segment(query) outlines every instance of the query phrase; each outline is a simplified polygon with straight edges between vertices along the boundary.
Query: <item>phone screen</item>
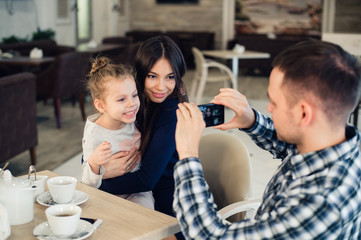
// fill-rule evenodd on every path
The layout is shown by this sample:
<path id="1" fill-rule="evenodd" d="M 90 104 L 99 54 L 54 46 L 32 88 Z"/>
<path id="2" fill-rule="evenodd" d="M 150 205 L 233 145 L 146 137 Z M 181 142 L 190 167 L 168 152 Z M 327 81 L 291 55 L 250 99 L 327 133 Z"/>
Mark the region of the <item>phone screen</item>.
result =
<path id="1" fill-rule="evenodd" d="M 218 105 L 210 103 L 209 104 L 199 105 L 198 106 L 201 111 L 203 115 L 203 118 L 206 124 L 206 127 L 214 126 L 219 125 L 224 123 L 224 106 L 222 105 Z"/>

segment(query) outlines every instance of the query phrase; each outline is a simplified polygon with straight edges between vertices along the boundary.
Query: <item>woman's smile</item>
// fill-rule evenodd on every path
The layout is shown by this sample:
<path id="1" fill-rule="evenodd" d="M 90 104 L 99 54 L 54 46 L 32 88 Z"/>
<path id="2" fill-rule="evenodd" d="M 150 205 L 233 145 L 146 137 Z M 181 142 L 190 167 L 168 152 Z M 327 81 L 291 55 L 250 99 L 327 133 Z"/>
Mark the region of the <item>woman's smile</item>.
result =
<path id="1" fill-rule="evenodd" d="M 160 93 L 152 92 L 153 95 L 157 98 L 162 98 L 167 94 L 165 93 Z"/>

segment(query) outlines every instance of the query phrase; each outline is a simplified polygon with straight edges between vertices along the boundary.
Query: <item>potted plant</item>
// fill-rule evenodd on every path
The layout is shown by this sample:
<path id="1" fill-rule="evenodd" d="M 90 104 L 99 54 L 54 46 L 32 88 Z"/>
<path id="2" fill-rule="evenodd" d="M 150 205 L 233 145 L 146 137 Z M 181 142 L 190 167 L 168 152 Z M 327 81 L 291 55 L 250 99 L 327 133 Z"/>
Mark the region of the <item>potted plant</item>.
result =
<path id="1" fill-rule="evenodd" d="M 3 44 L 14 43 L 26 42 L 28 37 L 22 38 L 18 37 L 14 35 L 10 35 L 12 36 L 2 38 L 2 42 Z"/>
<path id="2" fill-rule="evenodd" d="M 32 40 L 36 40 L 49 39 L 54 39 L 55 35 L 55 31 L 54 31 L 51 29 L 42 30 L 38 27 L 36 32 L 33 33 L 33 35 Z"/>

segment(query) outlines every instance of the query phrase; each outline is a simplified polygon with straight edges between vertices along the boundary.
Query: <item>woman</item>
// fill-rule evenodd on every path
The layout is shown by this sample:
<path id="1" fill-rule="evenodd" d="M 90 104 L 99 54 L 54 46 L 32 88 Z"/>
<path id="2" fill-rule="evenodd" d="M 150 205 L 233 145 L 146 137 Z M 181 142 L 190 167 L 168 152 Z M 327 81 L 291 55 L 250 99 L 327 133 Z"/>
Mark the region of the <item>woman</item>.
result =
<path id="1" fill-rule="evenodd" d="M 158 36 L 146 40 L 140 47 L 135 57 L 134 63 L 134 67 L 137 73 L 136 79 L 141 106 L 137 116 L 137 126 L 142 136 L 140 151 L 142 157 L 140 170 L 113 178 L 104 180 L 100 188 L 103 190 L 113 194 L 128 194 L 145 191 L 153 191 L 153 195 L 155 200 L 155 209 L 166 214 L 173 216 L 172 206 L 174 189 L 173 168 L 178 159 L 175 143 L 175 129 L 177 121 L 176 114 L 177 104 L 188 100 L 184 84 L 182 78 L 186 71 L 186 65 L 181 52 L 177 45 L 169 37 L 163 36 Z M 105 166 L 107 175 L 113 177 L 119 173 L 116 166 Z"/>

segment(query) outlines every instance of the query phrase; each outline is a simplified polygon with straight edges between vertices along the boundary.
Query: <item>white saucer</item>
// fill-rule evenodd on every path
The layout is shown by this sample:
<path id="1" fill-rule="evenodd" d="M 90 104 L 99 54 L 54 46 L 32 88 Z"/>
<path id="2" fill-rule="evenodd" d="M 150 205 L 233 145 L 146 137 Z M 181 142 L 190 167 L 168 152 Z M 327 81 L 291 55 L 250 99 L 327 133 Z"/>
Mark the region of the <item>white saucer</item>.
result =
<path id="1" fill-rule="evenodd" d="M 57 203 L 53 201 L 53 200 L 49 191 L 45 192 L 44 192 L 38 195 L 36 199 L 38 203 L 45 206 L 49 206 L 56 205 Z M 75 190 L 74 196 L 72 201 L 67 204 L 73 204 L 78 205 L 83 203 L 87 201 L 88 199 L 88 195 L 85 193 L 81 191 Z"/>
<path id="2" fill-rule="evenodd" d="M 48 222 L 44 222 L 36 226 L 33 231 L 33 235 L 38 239 L 43 240 L 51 240 L 70 239 L 79 240 L 84 239 L 88 237 L 93 233 L 94 229 L 93 225 L 90 223 L 86 221 L 82 220 L 80 220 L 77 228 L 75 233 L 72 235 L 66 238 L 59 238 L 57 237 L 52 233 L 49 225 Z M 82 237 L 78 235 L 81 233 Z"/>

